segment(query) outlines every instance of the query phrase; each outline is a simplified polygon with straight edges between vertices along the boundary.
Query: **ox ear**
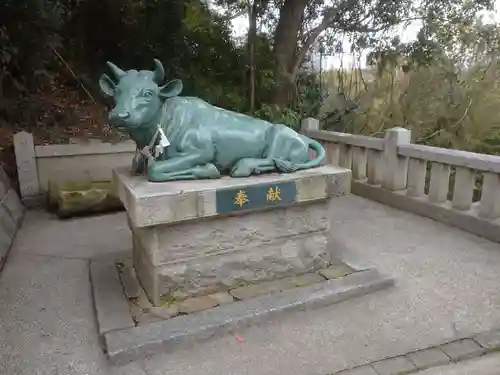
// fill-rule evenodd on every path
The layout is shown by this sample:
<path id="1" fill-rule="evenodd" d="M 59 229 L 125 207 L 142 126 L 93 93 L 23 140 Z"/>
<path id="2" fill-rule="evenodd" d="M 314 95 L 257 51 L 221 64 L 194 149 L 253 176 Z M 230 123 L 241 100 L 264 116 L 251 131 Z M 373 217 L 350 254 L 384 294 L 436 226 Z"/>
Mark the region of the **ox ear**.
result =
<path id="1" fill-rule="evenodd" d="M 115 91 L 116 86 L 114 82 L 112 81 L 110 77 L 105 74 L 104 74 L 100 76 L 99 84 L 100 88 L 103 93 L 108 96 L 113 96 Z"/>
<path id="2" fill-rule="evenodd" d="M 160 87 L 160 90 L 159 95 L 163 98 L 167 98 L 177 96 L 181 93 L 183 88 L 183 84 L 181 80 L 177 79 L 175 79 L 165 84 L 164 86 Z"/>

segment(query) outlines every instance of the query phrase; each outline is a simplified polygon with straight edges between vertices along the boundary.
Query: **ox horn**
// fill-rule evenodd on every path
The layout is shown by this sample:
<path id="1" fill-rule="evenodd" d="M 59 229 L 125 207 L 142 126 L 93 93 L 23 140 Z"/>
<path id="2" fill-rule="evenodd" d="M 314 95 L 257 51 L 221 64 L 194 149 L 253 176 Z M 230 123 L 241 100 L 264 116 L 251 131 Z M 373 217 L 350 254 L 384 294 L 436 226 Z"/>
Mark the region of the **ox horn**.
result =
<path id="1" fill-rule="evenodd" d="M 125 74 L 126 76 L 126 72 L 121 69 L 111 62 L 108 61 L 107 64 L 108 66 L 111 70 L 117 80 L 120 80 Z"/>
<path id="2" fill-rule="evenodd" d="M 154 74 L 153 81 L 158 84 L 162 82 L 164 80 L 165 74 L 164 69 L 162 64 L 159 60 L 155 58 L 154 61 L 155 65 L 155 69 Z"/>

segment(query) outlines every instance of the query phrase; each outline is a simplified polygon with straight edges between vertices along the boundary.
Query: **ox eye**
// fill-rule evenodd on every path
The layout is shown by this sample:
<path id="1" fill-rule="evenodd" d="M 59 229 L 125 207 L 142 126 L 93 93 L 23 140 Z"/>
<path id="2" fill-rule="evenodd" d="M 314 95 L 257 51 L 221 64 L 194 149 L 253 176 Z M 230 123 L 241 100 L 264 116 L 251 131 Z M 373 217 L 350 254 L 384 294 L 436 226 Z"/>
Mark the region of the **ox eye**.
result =
<path id="1" fill-rule="evenodd" d="M 147 90 L 149 91 L 144 92 L 143 96 L 147 98 L 149 98 L 153 96 L 153 92 L 151 90 Z"/>

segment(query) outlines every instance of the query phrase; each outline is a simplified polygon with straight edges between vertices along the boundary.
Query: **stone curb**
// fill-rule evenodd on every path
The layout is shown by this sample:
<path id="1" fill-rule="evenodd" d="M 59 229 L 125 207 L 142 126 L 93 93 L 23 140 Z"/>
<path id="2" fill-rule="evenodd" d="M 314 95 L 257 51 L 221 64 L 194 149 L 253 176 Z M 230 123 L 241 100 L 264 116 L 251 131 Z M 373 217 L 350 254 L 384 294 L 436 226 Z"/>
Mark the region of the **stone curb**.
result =
<path id="1" fill-rule="evenodd" d="M 411 374 L 431 368 L 479 357 L 485 354 L 497 351 L 500 351 L 500 328 L 451 341 L 432 347 L 407 353 L 402 355 L 388 358 L 336 372 L 333 375 L 400 375 Z"/>
<path id="2" fill-rule="evenodd" d="M 290 290 L 237 302 L 192 314 L 131 328 L 111 331 L 104 334 L 104 342 L 106 347 L 108 359 L 112 364 L 119 365 L 162 352 L 171 351 L 199 341 L 222 335 L 236 329 L 240 329 L 259 322 L 265 322 L 283 313 L 322 307 L 367 294 L 394 285 L 394 280 L 390 277 L 382 275 L 376 270 L 372 269 L 351 274 L 342 278 L 329 280 L 313 285 L 301 287 Z M 98 318 L 106 314 L 102 311 Z M 94 289 L 100 286 L 94 285 Z"/>

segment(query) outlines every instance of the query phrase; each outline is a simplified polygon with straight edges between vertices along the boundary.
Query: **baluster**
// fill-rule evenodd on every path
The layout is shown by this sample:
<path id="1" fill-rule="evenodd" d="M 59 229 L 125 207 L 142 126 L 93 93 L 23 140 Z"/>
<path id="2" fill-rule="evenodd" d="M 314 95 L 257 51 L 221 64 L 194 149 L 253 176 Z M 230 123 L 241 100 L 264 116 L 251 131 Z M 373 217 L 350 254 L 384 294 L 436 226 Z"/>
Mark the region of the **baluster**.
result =
<path id="1" fill-rule="evenodd" d="M 449 189 L 449 185 L 450 167 L 449 165 L 433 162 L 431 165 L 431 174 L 429 192 L 429 199 L 433 202 L 438 203 L 446 202 Z"/>
<path id="2" fill-rule="evenodd" d="M 365 180 L 367 176 L 367 149 L 360 147 L 352 147 L 353 151 L 353 155 L 352 174 L 354 180 L 361 181 Z"/>
<path id="3" fill-rule="evenodd" d="M 350 145 L 344 144 L 339 144 L 339 166 L 343 167 L 344 168 L 351 169 L 352 167 L 352 148 Z"/>
<path id="4" fill-rule="evenodd" d="M 330 164 L 338 166 L 339 164 L 339 145 L 335 143 L 331 142 L 330 142 L 326 144 L 325 152 L 326 150 L 326 157 L 328 164 Z"/>
<path id="5" fill-rule="evenodd" d="M 483 178 L 483 182 L 481 198 L 479 208 L 479 216 L 488 219 L 497 219 L 500 215 L 500 186 L 499 175 L 495 173 L 484 173 Z"/>
<path id="6" fill-rule="evenodd" d="M 467 168 L 461 167 L 456 167 L 456 171 L 454 181 L 452 204 L 452 208 L 459 210 L 469 210 L 472 203 L 475 180 L 475 172 Z"/>
<path id="7" fill-rule="evenodd" d="M 407 189 L 406 194 L 411 197 L 420 197 L 424 196 L 425 183 L 426 171 L 426 161 L 421 159 L 416 159 L 410 158 L 409 163 L 408 176 Z"/>
<path id="8" fill-rule="evenodd" d="M 369 149 L 367 156 L 367 179 L 369 184 L 376 185 L 380 185 L 382 182 L 382 156 L 383 156 L 382 152 L 374 149 Z"/>

